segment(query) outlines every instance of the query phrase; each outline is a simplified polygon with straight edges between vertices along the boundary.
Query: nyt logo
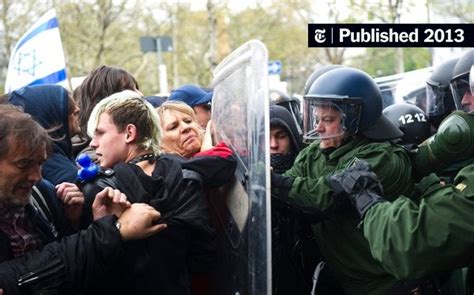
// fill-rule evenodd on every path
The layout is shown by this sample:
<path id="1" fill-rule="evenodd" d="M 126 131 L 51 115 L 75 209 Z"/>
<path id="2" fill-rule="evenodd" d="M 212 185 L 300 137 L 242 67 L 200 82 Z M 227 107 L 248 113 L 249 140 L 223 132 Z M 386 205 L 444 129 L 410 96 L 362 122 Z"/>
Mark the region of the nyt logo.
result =
<path id="1" fill-rule="evenodd" d="M 318 43 L 324 43 L 326 40 L 326 35 L 325 37 L 326 29 L 316 29 L 314 32 L 314 40 Z"/>
<path id="2" fill-rule="evenodd" d="M 311 47 L 474 47 L 474 35 L 467 33 L 474 30 L 474 24 L 423 24 L 419 23 L 413 24 L 380 24 L 372 23 L 370 24 L 308 24 L 308 46 Z"/>

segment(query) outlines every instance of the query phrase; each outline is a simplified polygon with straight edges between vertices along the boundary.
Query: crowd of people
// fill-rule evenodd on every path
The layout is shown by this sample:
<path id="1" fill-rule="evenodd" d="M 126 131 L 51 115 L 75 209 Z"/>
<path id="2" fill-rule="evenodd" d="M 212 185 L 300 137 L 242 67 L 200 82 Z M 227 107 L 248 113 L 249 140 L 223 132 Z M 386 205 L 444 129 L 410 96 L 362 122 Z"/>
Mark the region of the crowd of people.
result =
<path id="1" fill-rule="evenodd" d="M 0 96 L 0 294 L 216 294 L 208 279 L 216 269 L 216 232 L 206 193 L 231 182 L 237 166 L 236 155 L 226 142 L 213 142 L 211 112 L 212 90 L 190 84 L 179 86 L 167 97 L 143 96 L 136 79 L 124 69 L 100 65 L 72 93 L 57 84 L 28 86 Z M 272 294 L 470 294 L 474 291 L 472 251 L 474 247 L 474 230 L 470 206 L 474 206 L 474 71 L 474 50 L 469 50 L 459 59 L 450 60 L 435 68 L 427 83 L 425 110 L 410 104 L 393 105 L 384 109 L 381 91 L 371 76 L 361 70 L 340 65 L 330 65 L 319 68 L 309 77 L 305 86 L 303 113 L 298 101 L 279 91 L 271 91 L 269 147 L 271 163 Z M 77 158 L 86 156 L 95 170 L 91 178 L 78 178 Z"/>

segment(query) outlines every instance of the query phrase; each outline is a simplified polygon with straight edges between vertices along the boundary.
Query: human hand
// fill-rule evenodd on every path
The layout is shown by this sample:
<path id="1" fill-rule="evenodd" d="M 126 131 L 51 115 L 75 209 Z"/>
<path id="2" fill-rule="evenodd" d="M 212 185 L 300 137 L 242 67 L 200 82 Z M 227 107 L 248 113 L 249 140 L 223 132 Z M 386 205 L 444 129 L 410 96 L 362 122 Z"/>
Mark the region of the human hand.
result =
<path id="1" fill-rule="evenodd" d="M 164 230 L 167 226 L 167 224 L 154 224 L 161 216 L 161 214 L 149 205 L 142 203 L 133 203 L 131 207 L 124 211 L 118 220 L 120 224 L 120 233 L 123 240 L 129 240 L 142 239 L 153 235 Z"/>
<path id="2" fill-rule="evenodd" d="M 286 201 L 288 200 L 288 196 L 293 184 L 294 180 L 294 178 L 290 176 L 285 176 L 281 174 L 276 173 L 272 171 L 271 174 L 271 190 L 272 196 L 273 196 L 281 200 Z"/>
<path id="3" fill-rule="evenodd" d="M 294 178 L 290 176 L 285 176 L 281 174 L 271 171 L 271 185 L 272 189 L 277 188 L 284 188 L 290 190 L 293 184 L 294 180 Z"/>
<path id="4" fill-rule="evenodd" d="M 356 160 L 351 166 L 332 175 L 328 175 L 326 179 L 329 185 L 333 190 L 337 194 L 344 192 L 348 194 L 360 193 L 361 191 L 369 189 L 383 196 L 383 190 L 378 178 L 376 174 L 372 170 L 369 163 L 365 161 L 361 160 Z"/>
<path id="5" fill-rule="evenodd" d="M 209 120 L 207 124 L 206 129 L 203 135 L 202 145 L 201 146 L 201 150 L 199 151 L 204 151 L 209 149 L 213 147 L 214 145 L 213 136 L 215 132 L 215 127 L 211 120 Z"/>
<path id="6" fill-rule="evenodd" d="M 123 212 L 131 206 L 129 201 L 127 199 L 126 195 L 117 190 L 110 187 L 106 187 L 100 192 L 96 196 L 92 205 L 93 217 L 94 221 L 99 219 L 107 215 L 115 215 L 119 218 Z"/>
<path id="7" fill-rule="evenodd" d="M 79 219 L 81 215 L 84 202 L 84 196 L 78 187 L 78 186 L 72 183 L 63 182 L 55 187 L 56 189 L 57 197 L 61 199 L 67 217 L 71 222 L 71 223 L 76 225 L 79 223 Z"/>
<path id="8" fill-rule="evenodd" d="M 361 160 L 357 160 L 351 166 L 326 178 L 327 182 L 334 192 L 334 197 L 339 199 L 339 200 L 348 198 L 356 210 L 360 218 L 363 218 L 366 212 L 373 206 L 378 203 L 386 201 L 383 197 L 383 190 L 376 174 L 371 169 L 370 165 L 365 161 Z M 341 195 L 346 196 L 341 198 Z"/>

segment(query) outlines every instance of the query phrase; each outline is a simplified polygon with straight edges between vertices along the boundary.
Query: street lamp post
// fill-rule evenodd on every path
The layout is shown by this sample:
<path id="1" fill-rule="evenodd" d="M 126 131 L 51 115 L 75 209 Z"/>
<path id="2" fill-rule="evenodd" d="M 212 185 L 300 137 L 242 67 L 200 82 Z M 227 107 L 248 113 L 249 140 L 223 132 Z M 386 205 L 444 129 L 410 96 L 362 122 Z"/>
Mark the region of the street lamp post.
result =
<path id="1" fill-rule="evenodd" d="M 172 45 L 172 41 L 171 37 L 167 36 L 161 36 L 155 37 L 145 36 L 140 38 L 140 43 L 141 51 L 145 53 L 148 52 L 157 52 L 158 68 L 160 93 L 164 95 L 168 95 L 167 70 L 165 65 L 162 60 L 162 52 L 167 52 L 173 50 Z"/>

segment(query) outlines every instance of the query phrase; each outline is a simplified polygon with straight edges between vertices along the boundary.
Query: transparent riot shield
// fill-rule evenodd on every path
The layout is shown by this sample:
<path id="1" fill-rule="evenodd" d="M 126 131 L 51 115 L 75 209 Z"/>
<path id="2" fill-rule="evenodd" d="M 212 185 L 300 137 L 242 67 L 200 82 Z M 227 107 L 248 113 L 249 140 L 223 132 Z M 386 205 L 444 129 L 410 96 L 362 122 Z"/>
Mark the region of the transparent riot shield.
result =
<path id="1" fill-rule="evenodd" d="M 220 63 L 215 69 L 213 83 L 214 93 L 212 102 L 213 142 L 225 141 L 236 154 L 238 162 L 234 182 L 225 187 L 211 193 L 209 204 L 217 226 L 219 248 L 217 272 L 213 277 L 213 286 L 215 294 L 271 294 L 271 258 L 270 191 L 269 121 L 268 80 L 268 55 L 266 47 L 260 41 L 252 40 L 239 47 Z"/>

